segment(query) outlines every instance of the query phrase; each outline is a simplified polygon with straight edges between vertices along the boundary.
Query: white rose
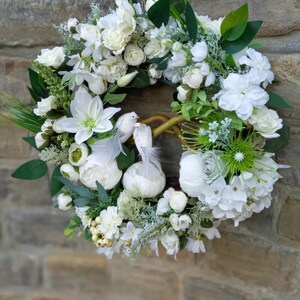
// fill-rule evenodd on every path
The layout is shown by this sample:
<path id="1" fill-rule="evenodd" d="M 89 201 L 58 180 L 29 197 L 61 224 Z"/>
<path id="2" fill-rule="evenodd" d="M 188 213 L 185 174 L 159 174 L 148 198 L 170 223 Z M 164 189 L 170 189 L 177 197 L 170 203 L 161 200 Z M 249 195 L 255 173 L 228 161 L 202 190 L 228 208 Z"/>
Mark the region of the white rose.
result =
<path id="1" fill-rule="evenodd" d="M 201 24 L 205 30 L 214 34 L 220 37 L 221 35 L 221 30 L 220 32 L 221 24 L 224 18 L 220 18 L 217 20 L 212 20 L 207 16 L 197 16 Z"/>
<path id="2" fill-rule="evenodd" d="M 123 51 L 127 43 L 130 39 L 130 36 L 126 34 L 119 28 L 110 28 L 112 29 L 107 29 L 102 33 L 103 43 L 108 49 L 112 50 L 116 54 L 121 54 Z"/>
<path id="3" fill-rule="evenodd" d="M 166 233 L 159 239 L 166 250 L 166 254 L 169 255 L 176 255 L 179 251 L 180 249 L 179 240 L 178 236 L 174 233 Z"/>
<path id="4" fill-rule="evenodd" d="M 130 44 L 126 46 L 124 54 L 124 59 L 127 64 L 133 66 L 137 66 L 145 62 L 145 54 L 143 50 L 139 47 L 138 46 L 133 44 Z"/>
<path id="5" fill-rule="evenodd" d="M 169 218 L 170 223 L 175 231 L 178 231 L 185 230 L 189 227 L 192 222 L 191 218 L 187 215 L 185 215 L 179 216 L 178 214 L 174 213 L 175 214 L 171 214 Z"/>
<path id="6" fill-rule="evenodd" d="M 168 49 L 166 47 L 160 40 L 156 39 L 151 39 L 149 43 L 147 43 L 144 49 L 145 53 L 149 59 L 156 58 L 160 58 L 164 56 L 168 51 Z"/>
<path id="7" fill-rule="evenodd" d="M 122 176 L 122 172 L 118 168 L 116 161 L 117 160 L 113 160 L 106 165 L 101 165 L 97 164 L 92 161 L 87 161 L 84 165 L 80 166 L 79 171 L 79 176 L 80 180 L 83 184 L 91 189 L 95 190 L 97 189 L 96 180 L 102 185 L 105 190 L 109 190 L 115 187 L 116 184 L 118 183 Z"/>
<path id="8" fill-rule="evenodd" d="M 63 129 L 59 126 L 57 124 L 58 121 L 61 120 L 65 119 L 68 117 L 64 116 L 63 117 L 58 119 L 53 122 L 52 129 L 57 133 L 61 133 L 65 132 L 64 129 Z"/>
<path id="9" fill-rule="evenodd" d="M 212 151 L 206 151 L 202 156 L 200 160 L 200 166 L 199 164 L 200 171 L 200 175 L 206 184 L 210 184 L 214 181 L 221 176 L 225 177 L 227 172 L 226 169 L 226 165 L 224 161 L 217 155 Z"/>
<path id="10" fill-rule="evenodd" d="M 198 68 L 191 68 L 191 69 L 187 71 L 187 73 L 183 76 L 182 81 L 183 83 L 188 85 L 190 88 L 194 89 L 198 89 L 200 86 L 203 80 L 203 76 L 204 77 L 200 69 Z"/>
<path id="11" fill-rule="evenodd" d="M 188 199 L 186 195 L 183 192 L 179 191 L 174 191 L 171 195 L 170 199 L 170 203 L 169 204 L 172 209 L 176 212 L 178 213 L 183 211 L 185 209 Z"/>
<path id="12" fill-rule="evenodd" d="M 151 6 L 157 2 L 157 0 L 147 0 L 145 6 L 145 10 L 148 11 L 151 7 Z"/>
<path id="13" fill-rule="evenodd" d="M 69 163 L 64 163 L 60 168 L 60 173 L 65 177 L 72 181 L 76 182 L 79 178 L 79 176 L 78 172 L 76 172 L 73 166 Z"/>
<path id="14" fill-rule="evenodd" d="M 37 102 L 37 108 L 36 108 L 33 110 L 34 112 L 37 116 L 46 116 L 47 113 L 53 109 L 56 109 L 57 107 L 57 103 L 56 105 L 57 100 L 56 97 L 52 96 L 47 97 L 49 98 L 42 99 L 42 100 Z"/>
<path id="15" fill-rule="evenodd" d="M 92 41 L 90 42 L 98 41 L 100 38 L 100 32 L 97 26 L 89 24 L 81 24 L 77 25 L 76 29 L 79 34 L 81 39 L 83 39 L 87 41 Z"/>
<path id="16" fill-rule="evenodd" d="M 165 174 L 162 171 L 157 177 L 147 178 L 140 174 L 143 163 L 142 162 L 138 162 L 129 167 L 126 171 L 123 177 L 123 184 L 124 188 L 133 194 L 138 197 L 147 198 L 152 198 L 156 196 L 161 193 L 165 186 L 166 182 Z"/>
<path id="17" fill-rule="evenodd" d="M 157 65 L 156 64 L 152 64 L 149 66 L 148 73 L 148 74 L 150 78 L 150 80 L 153 79 L 157 79 L 162 77 L 163 72 L 160 70 L 155 69 L 157 68 Z"/>
<path id="18" fill-rule="evenodd" d="M 88 147 L 83 143 L 79 145 L 77 143 L 73 143 L 70 147 L 68 151 L 69 153 L 69 162 L 74 166 L 81 166 L 85 163 L 88 156 Z"/>
<path id="19" fill-rule="evenodd" d="M 57 199 L 58 207 L 59 209 L 64 211 L 68 210 L 71 206 L 69 205 L 72 201 L 72 200 L 71 196 L 65 193 L 62 193 L 58 195 Z"/>
<path id="20" fill-rule="evenodd" d="M 268 107 L 262 107 L 264 108 L 256 109 L 253 112 L 253 113 L 249 119 L 249 123 L 253 125 L 254 129 L 260 133 L 263 137 L 268 138 L 275 138 L 280 136 L 276 131 L 282 128 L 282 120 L 278 115 L 276 111 L 266 108 Z"/>
<path id="21" fill-rule="evenodd" d="M 88 81 L 88 86 L 91 91 L 92 92 L 97 95 L 101 95 L 107 91 L 107 82 L 100 76 L 87 76 L 86 79 L 87 83 Z"/>
<path id="22" fill-rule="evenodd" d="M 38 55 L 37 59 L 36 60 L 40 63 L 46 66 L 51 67 L 57 68 L 63 63 L 65 59 L 64 48 L 62 47 L 56 47 L 52 49 L 42 49 L 41 51 L 41 55 Z"/>
<path id="23" fill-rule="evenodd" d="M 182 50 L 181 50 L 177 52 L 173 52 L 173 54 L 170 61 L 169 62 L 168 67 L 172 68 L 181 67 L 185 66 L 187 62 L 187 58 L 185 52 Z"/>
<path id="24" fill-rule="evenodd" d="M 42 149 L 48 146 L 49 144 L 49 137 L 46 133 L 42 132 L 40 132 L 35 135 L 35 143 L 37 148 L 41 150 Z"/>

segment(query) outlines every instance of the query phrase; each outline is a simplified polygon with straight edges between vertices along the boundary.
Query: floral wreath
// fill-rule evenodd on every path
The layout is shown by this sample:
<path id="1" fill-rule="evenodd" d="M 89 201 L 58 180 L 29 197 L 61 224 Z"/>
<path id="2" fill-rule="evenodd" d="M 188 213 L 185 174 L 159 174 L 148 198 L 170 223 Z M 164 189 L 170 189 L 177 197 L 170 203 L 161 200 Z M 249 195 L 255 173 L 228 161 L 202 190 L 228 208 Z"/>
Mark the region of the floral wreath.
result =
<path id="1" fill-rule="evenodd" d="M 74 17 L 57 27 L 64 40 L 64 47 L 42 50 L 29 71 L 31 86 L 29 90 L 36 103 L 34 107 L 10 98 L 2 106 L 13 115 L 8 117 L 17 124 L 33 132 L 34 136 L 23 139 L 39 151 L 39 157 L 24 164 L 11 175 L 16 178 L 36 179 L 46 175 L 49 164 L 55 166 L 51 180 L 51 195 L 56 196 L 58 208 L 64 211 L 73 209 L 74 214 L 64 232 L 67 237 L 73 238 L 75 228 L 79 227 L 85 238 L 93 242 L 99 253 L 111 258 L 115 252 L 127 256 L 135 256 L 143 247 L 150 247 L 158 256 L 158 242 L 162 244 L 168 255 L 176 255 L 182 248 L 194 253 L 205 252 L 205 239 L 221 238 L 217 228 L 223 220 L 231 219 L 235 225 L 270 206 L 274 184 L 280 177 L 277 171 L 280 167 L 271 157 L 288 142 L 289 130 L 272 108 L 290 108 L 289 104 L 276 94 L 265 89 L 275 80 L 268 59 L 255 50 L 261 43 L 252 41 L 262 25 L 262 21 L 248 21 L 248 4 L 244 5 L 220 19 L 212 20 L 207 16 L 198 16 L 187 0 L 148 0 L 144 7 L 136 1 L 116 0 L 117 9 L 104 16 L 98 4 L 92 4 L 89 16 L 82 23 Z M 176 115 L 172 118 L 159 114 L 141 120 L 135 112 L 120 114 L 119 104 L 131 89 L 153 85 L 158 81 L 171 85 L 177 89 L 171 106 Z M 163 133 L 173 133 L 179 136 L 184 151 L 180 161 L 179 186 L 166 186 L 166 177 L 160 164 L 158 148 L 153 145 L 153 138 Z M 158 120 L 163 124 L 155 128 L 149 126 Z"/>

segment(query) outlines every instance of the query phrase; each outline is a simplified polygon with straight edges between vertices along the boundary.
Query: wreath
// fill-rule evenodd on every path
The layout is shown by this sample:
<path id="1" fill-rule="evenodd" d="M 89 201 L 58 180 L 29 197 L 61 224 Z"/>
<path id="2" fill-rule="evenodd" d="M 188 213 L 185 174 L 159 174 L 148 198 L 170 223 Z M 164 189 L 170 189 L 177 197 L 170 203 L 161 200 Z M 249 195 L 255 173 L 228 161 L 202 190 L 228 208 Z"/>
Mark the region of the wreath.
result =
<path id="1" fill-rule="evenodd" d="M 271 157 L 288 142 L 289 131 L 273 108 L 290 108 L 289 104 L 278 95 L 265 89 L 275 80 L 268 59 L 256 50 L 261 43 L 252 41 L 262 25 L 262 21 L 248 21 L 248 4 L 243 5 L 223 18 L 212 20 L 207 16 L 198 16 L 187 0 L 147 0 L 144 8 L 138 1 L 116 0 L 116 9 L 103 16 L 100 5 L 93 4 L 87 19 L 82 21 L 72 18 L 56 27 L 64 40 L 64 46 L 43 50 L 32 63 L 33 67 L 29 71 L 31 86 L 28 90 L 35 101 L 34 107 L 12 99 L 1 105 L 11 114 L 10 119 L 35 134 L 23 139 L 39 151 L 39 157 L 24 164 L 11 175 L 16 178 L 37 179 L 46 174 L 50 164 L 55 166 L 51 179 L 51 195 L 57 199 L 57 208 L 64 211 L 71 210 L 75 213 L 63 233 L 72 239 L 76 228 L 97 247 L 97 252 L 111 258 L 115 252 L 131 257 L 139 253 L 142 248 L 149 247 L 158 255 L 158 242 L 162 244 L 168 255 L 176 255 L 182 248 L 194 253 L 205 252 L 205 239 L 221 238 L 218 227 L 223 220 L 231 219 L 235 225 L 270 206 L 274 184 L 280 177 L 278 169 L 286 166 L 278 165 Z M 160 82 L 173 86 L 175 92 L 171 107 L 175 114 L 172 118 L 159 114 L 143 119 L 134 112 L 121 113 L 120 104 L 132 88 L 142 88 Z M 182 144 L 183 153 L 180 162 L 179 183 L 168 184 L 159 159 L 159 148 L 153 145 L 153 139 L 163 133 L 177 134 Z"/>

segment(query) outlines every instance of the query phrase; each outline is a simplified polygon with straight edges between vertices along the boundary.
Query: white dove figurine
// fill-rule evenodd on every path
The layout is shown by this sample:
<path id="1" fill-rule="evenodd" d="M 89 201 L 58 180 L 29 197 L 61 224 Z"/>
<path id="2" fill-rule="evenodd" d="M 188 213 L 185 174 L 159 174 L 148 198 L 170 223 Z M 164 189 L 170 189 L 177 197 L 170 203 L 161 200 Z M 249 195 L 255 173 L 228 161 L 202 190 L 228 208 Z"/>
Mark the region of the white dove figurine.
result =
<path id="1" fill-rule="evenodd" d="M 119 117 L 115 125 L 115 129 L 116 128 L 120 138 L 121 143 L 125 143 L 130 137 L 133 133 L 135 126 L 136 122 L 137 124 L 138 115 L 134 112 L 129 112 L 131 113 L 126 113 Z"/>

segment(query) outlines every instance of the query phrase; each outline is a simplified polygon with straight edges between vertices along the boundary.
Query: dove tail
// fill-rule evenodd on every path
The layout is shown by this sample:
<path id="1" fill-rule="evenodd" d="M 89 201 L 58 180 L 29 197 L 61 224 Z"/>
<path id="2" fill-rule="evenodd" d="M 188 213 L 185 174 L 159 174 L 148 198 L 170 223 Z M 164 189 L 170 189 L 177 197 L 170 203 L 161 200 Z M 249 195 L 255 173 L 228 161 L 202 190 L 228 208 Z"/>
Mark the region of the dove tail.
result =
<path id="1" fill-rule="evenodd" d="M 142 147 L 141 155 L 142 161 L 142 166 L 140 171 L 142 176 L 149 178 L 152 178 L 157 176 L 161 174 L 162 171 L 160 162 L 159 157 L 159 148 L 157 147 Z"/>

